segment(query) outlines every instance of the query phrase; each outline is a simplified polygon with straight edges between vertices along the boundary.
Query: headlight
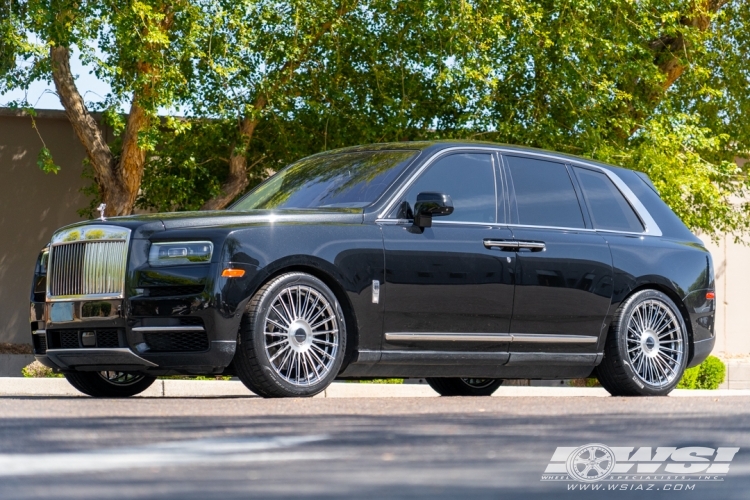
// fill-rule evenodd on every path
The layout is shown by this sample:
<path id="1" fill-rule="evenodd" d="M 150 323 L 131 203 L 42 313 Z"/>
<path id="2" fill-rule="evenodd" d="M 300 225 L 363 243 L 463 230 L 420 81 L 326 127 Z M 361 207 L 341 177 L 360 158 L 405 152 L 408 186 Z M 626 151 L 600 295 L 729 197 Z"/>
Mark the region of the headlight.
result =
<path id="1" fill-rule="evenodd" d="M 152 243 L 149 254 L 149 264 L 152 266 L 162 266 L 192 264 L 208 263 L 211 259 L 213 250 L 213 243 L 206 241 L 196 241 L 192 242 L 182 242 Z"/>

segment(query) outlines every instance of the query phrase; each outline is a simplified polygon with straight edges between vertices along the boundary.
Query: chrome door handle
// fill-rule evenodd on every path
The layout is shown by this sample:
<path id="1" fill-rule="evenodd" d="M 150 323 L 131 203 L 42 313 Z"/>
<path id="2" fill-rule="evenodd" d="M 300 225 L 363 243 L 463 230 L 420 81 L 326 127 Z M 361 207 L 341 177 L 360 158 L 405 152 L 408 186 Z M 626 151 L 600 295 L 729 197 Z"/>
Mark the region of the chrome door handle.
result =
<path id="1" fill-rule="evenodd" d="M 533 242 L 521 241 L 517 243 L 519 249 L 528 249 L 532 251 L 545 251 L 546 247 L 545 243 L 541 242 Z"/>
<path id="2" fill-rule="evenodd" d="M 519 248 L 519 242 L 511 240 L 498 240 L 486 239 L 483 241 L 484 247 L 490 249 L 495 248 L 499 248 L 503 250 L 514 251 Z"/>

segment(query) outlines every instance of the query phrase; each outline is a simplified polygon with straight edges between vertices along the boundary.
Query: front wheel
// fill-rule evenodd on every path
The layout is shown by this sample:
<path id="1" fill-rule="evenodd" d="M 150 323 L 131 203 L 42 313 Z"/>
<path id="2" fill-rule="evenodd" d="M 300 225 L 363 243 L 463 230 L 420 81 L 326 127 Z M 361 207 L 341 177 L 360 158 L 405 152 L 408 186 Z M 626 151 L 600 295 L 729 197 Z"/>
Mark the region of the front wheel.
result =
<path id="1" fill-rule="evenodd" d="M 279 276 L 262 287 L 251 300 L 241 322 L 235 362 L 238 377 L 250 390 L 263 397 L 310 397 L 323 391 L 336 377 L 341 367 L 346 347 L 346 327 L 343 311 L 334 293 L 318 278 L 305 273 L 293 272 Z"/>
<path id="2" fill-rule="evenodd" d="M 491 396 L 503 382 L 503 379 L 462 378 L 427 378 L 426 380 L 431 387 L 442 396 Z"/>
<path id="3" fill-rule="evenodd" d="M 144 391 L 154 383 L 155 377 L 142 374 L 114 371 L 105 371 L 101 372 L 67 372 L 64 375 L 68 382 L 79 391 L 90 396 L 95 397 L 122 398 L 136 395 Z"/>
<path id="4" fill-rule="evenodd" d="M 603 387 L 614 396 L 663 396 L 672 391 L 681 378 L 685 369 L 689 352 L 687 330 L 682 316 L 673 301 L 664 293 L 654 290 L 642 290 L 632 295 L 621 305 L 616 314 L 606 341 L 603 360 L 596 370 L 598 379 Z"/>

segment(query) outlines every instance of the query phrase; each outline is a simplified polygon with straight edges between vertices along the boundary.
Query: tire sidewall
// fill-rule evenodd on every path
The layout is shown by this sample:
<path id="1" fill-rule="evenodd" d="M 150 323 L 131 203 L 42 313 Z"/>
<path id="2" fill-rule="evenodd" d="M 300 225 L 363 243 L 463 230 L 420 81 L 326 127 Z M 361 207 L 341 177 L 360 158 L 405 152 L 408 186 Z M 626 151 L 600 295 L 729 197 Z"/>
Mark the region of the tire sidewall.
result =
<path id="1" fill-rule="evenodd" d="M 313 276 L 303 273 L 292 273 L 281 276 L 265 291 L 259 302 L 253 318 L 252 331 L 252 340 L 256 359 L 265 377 L 289 396 L 298 397 L 311 396 L 321 392 L 332 383 L 337 376 L 343 362 L 346 346 L 347 331 L 343 311 L 336 296 L 325 283 Z M 299 387 L 288 382 L 278 375 L 269 360 L 266 350 L 264 334 L 266 317 L 270 308 L 278 293 L 278 292 L 291 285 L 297 285 L 310 286 L 323 295 L 333 307 L 338 324 L 339 335 L 337 352 L 329 373 L 321 380 L 314 385 Z"/>
<path id="2" fill-rule="evenodd" d="M 682 377 L 688 361 L 689 353 L 689 342 L 687 330 L 682 314 L 672 300 L 664 293 L 654 290 L 644 290 L 633 295 L 626 303 L 622 313 L 620 326 L 617 337 L 617 348 L 622 365 L 630 381 L 638 392 L 644 395 L 660 396 L 668 394 L 676 387 Z M 683 351 L 682 359 L 678 371 L 678 376 L 668 385 L 662 387 L 650 385 L 641 379 L 632 365 L 628 356 L 627 335 L 628 325 L 632 314 L 636 307 L 646 300 L 658 300 L 668 307 L 677 319 L 680 328 Z"/>

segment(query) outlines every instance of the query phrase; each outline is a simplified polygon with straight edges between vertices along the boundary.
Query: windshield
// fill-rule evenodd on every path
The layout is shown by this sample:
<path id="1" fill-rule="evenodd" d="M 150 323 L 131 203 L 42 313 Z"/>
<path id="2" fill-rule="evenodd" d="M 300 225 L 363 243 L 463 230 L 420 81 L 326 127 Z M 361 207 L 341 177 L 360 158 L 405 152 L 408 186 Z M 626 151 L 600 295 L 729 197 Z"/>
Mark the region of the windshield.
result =
<path id="1" fill-rule="evenodd" d="M 231 209 L 240 211 L 256 209 L 341 207 L 364 207 L 376 201 L 393 182 L 416 155 L 418 151 L 367 151 L 315 156 L 303 159 L 283 169 L 256 188 L 234 205 Z"/>

